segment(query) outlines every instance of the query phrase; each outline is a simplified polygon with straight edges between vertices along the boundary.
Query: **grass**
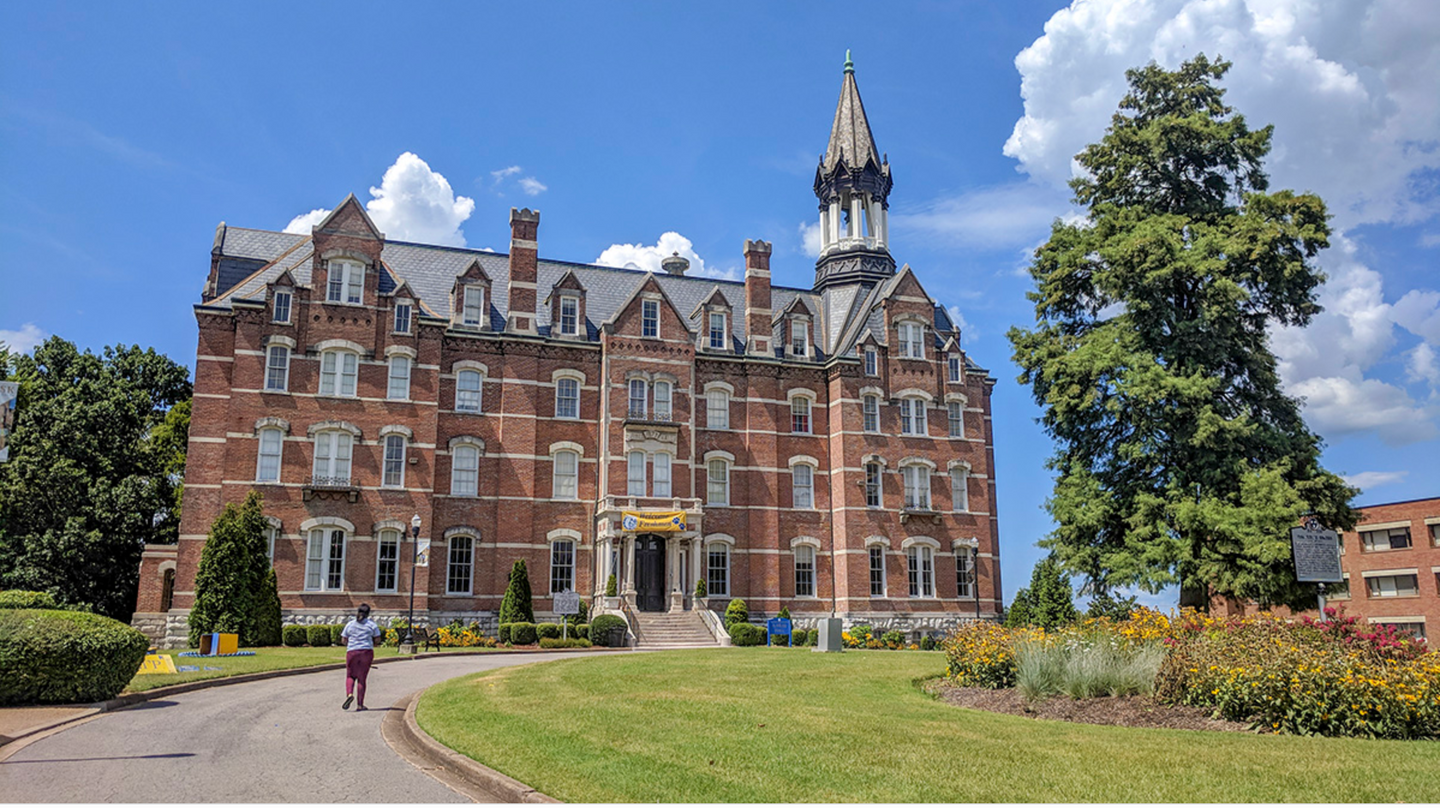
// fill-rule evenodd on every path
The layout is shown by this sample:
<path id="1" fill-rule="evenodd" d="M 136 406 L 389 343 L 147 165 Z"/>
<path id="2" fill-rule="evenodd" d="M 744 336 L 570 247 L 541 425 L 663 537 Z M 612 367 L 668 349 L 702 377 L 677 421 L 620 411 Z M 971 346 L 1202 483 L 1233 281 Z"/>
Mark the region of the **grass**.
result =
<path id="1" fill-rule="evenodd" d="M 453 679 L 426 692 L 418 707 L 418 723 L 438 741 L 558 799 L 575 802 L 1271 802 L 1440 801 L 1440 743 L 1376 741 L 1107 727 L 1044 721 L 950 707 L 922 693 L 915 682 L 941 673 L 945 659 L 939 653 L 859 651 L 827 655 L 761 648 L 730 648 L 548 662 Z"/>
<path id="2" fill-rule="evenodd" d="M 1053 637 L 1023 640 L 1015 643 L 1016 689 L 1031 702 L 1051 695 L 1062 694 L 1075 698 L 1132 695 L 1150 695 L 1166 652 L 1158 643 L 1128 647 L 1115 647 L 1104 641 L 1075 642 Z"/>
<path id="3" fill-rule="evenodd" d="M 278 646 L 248 649 L 256 652 L 255 656 L 231 657 L 178 657 L 184 649 L 161 651 L 164 655 L 171 655 L 177 668 L 182 665 L 196 666 L 202 670 L 173 674 L 136 675 L 126 688 L 126 692 L 140 692 L 164 686 L 199 680 L 219 678 L 257 672 L 298 668 L 343 662 L 345 658 L 345 648 L 336 646 L 318 648 Z M 376 660 L 400 655 L 394 646 L 376 648 Z M 445 648 L 441 651 L 488 650 L 476 648 Z M 216 667 L 220 670 L 204 670 Z"/>

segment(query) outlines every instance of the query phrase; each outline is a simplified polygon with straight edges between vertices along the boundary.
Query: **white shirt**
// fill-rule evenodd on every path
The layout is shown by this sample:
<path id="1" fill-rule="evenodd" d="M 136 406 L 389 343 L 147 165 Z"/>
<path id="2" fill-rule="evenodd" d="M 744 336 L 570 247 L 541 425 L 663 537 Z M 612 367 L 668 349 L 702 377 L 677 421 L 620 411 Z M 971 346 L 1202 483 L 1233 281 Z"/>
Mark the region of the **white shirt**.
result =
<path id="1" fill-rule="evenodd" d="M 358 650 L 374 650 L 374 640 L 384 634 L 374 620 L 368 618 L 362 622 L 352 619 L 341 632 L 341 636 L 348 639 L 347 651 Z"/>

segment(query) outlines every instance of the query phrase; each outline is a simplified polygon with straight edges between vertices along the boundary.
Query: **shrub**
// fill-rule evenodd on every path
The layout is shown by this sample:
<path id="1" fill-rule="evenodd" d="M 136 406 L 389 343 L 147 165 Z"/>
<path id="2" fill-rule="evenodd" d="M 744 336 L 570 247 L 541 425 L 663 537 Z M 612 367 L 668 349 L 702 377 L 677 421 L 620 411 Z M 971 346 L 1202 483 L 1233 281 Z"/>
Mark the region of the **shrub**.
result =
<path id="1" fill-rule="evenodd" d="M 0 679 L 0 705 L 88 703 L 113 698 L 126 686 L 138 670 L 149 646 L 149 640 L 140 632 L 113 619 L 89 613 L 54 610 L 0 609 L 0 667 L 5 673 Z"/>
<path id="2" fill-rule="evenodd" d="M 344 624 L 331 624 L 327 627 L 330 629 L 330 644 L 336 646 L 348 645 L 348 641 L 341 636 L 344 628 Z"/>
<path id="3" fill-rule="evenodd" d="M 307 640 L 307 627 L 302 625 L 287 625 L 282 627 L 282 637 L 284 645 L 290 647 L 299 647 L 305 645 Z"/>
<path id="4" fill-rule="evenodd" d="M 777 615 L 777 618 L 784 619 L 791 619 L 791 615 L 787 607 L 783 607 Z"/>
<path id="5" fill-rule="evenodd" d="M 510 641 L 515 645 L 534 645 L 537 641 L 537 627 L 533 622 L 518 621 L 510 624 Z"/>
<path id="6" fill-rule="evenodd" d="M 548 623 L 540 623 L 536 625 L 536 634 L 541 639 L 558 639 L 561 635 L 561 628 L 559 624 L 546 622 Z"/>
<path id="7" fill-rule="evenodd" d="M 540 639 L 539 644 L 541 648 L 586 648 L 591 647 L 591 643 L 587 640 L 582 638 L 577 638 L 563 639 L 546 637 Z"/>
<path id="8" fill-rule="evenodd" d="M 705 580 L 701 578 L 697 580 L 694 591 L 694 597 L 697 599 L 702 599 L 708 597 L 708 592 Z"/>
<path id="9" fill-rule="evenodd" d="M 617 628 L 624 629 L 627 625 L 623 618 L 616 615 L 603 614 L 595 617 L 589 625 L 589 638 L 593 644 L 604 645 L 610 644 L 610 632 Z M 623 633 L 615 632 L 620 637 L 619 644 L 623 644 Z M 610 647 L 619 647 L 617 643 Z"/>
<path id="10" fill-rule="evenodd" d="M 53 596 L 46 592 L 19 590 L 5 590 L 0 592 L 0 609 L 34 609 L 55 610 L 59 608 Z"/>
<path id="11" fill-rule="evenodd" d="M 473 622 L 467 625 L 463 625 L 456 619 L 450 624 L 437 629 L 438 642 L 441 647 L 458 647 L 462 648 L 477 647 L 494 647 L 498 644 L 496 639 L 484 635 L 477 623 Z"/>
<path id="12" fill-rule="evenodd" d="M 732 599 L 727 606 L 724 616 L 724 624 L 727 630 L 732 625 L 736 623 L 747 623 L 749 619 L 748 609 L 744 601 L 740 599 Z"/>
<path id="13" fill-rule="evenodd" d="M 579 601 L 577 614 L 563 616 L 563 622 L 568 623 L 572 631 L 577 624 L 588 622 L 588 614 L 589 608 L 587 602 L 583 599 Z"/>
<path id="14" fill-rule="evenodd" d="M 588 640 L 590 624 L 586 623 L 582 623 L 575 626 L 573 632 L 573 636 Z"/>
<path id="15" fill-rule="evenodd" d="M 613 573 L 608 576 L 605 591 L 605 597 L 616 597 L 618 592 L 617 585 L 617 577 Z"/>
<path id="16" fill-rule="evenodd" d="M 327 647 L 331 645 L 331 633 L 330 626 L 326 625 L 311 625 L 306 627 L 306 631 L 307 643 L 313 647 Z"/>
<path id="17" fill-rule="evenodd" d="M 842 643 L 848 648 L 862 648 L 867 647 L 871 639 L 871 627 L 867 624 L 858 624 L 853 626 L 848 630 L 842 632 Z"/>
<path id="18" fill-rule="evenodd" d="M 927 634 L 927 635 L 922 638 L 920 644 L 920 649 L 926 651 L 934 651 L 938 644 L 936 640 L 933 636 Z"/>
<path id="19" fill-rule="evenodd" d="M 200 635 L 213 632 L 238 634 L 241 646 L 256 646 L 259 638 L 258 619 L 262 610 L 264 585 L 271 565 L 266 556 L 264 533 L 269 524 L 264 515 L 261 496 L 252 489 L 242 504 L 230 503 L 214 521 L 204 544 L 195 580 L 195 600 L 189 619 L 189 645 L 198 646 Z"/>
<path id="20" fill-rule="evenodd" d="M 947 676 L 960 686 L 994 688 L 1007 688 L 1015 685 L 1016 670 L 1012 642 L 1044 632 L 1027 629 L 1008 629 L 993 623 L 984 622 L 967 625 L 957 631 L 943 643 L 947 656 Z"/>
<path id="21" fill-rule="evenodd" d="M 515 561 L 509 576 L 509 582 L 503 597 L 499 613 L 500 623 L 534 623 L 534 617 L 531 588 L 524 559 Z"/>
<path id="22" fill-rule="evenodd" d="M 734 646 L 755 646 L 764 645 L 766 641 L 766 632 L 762 627 L 746 622 L 736 622 L 729 625 L 728 632 Z"/>
<path id="23" fill-rule="evenodd" d="M 905 637 L 903 632 L 896 630 L 892 630 L 883 634 L 880 641 L 887 647 L 892 650 L 902 649 L 905 645 Z"/>
<path id="24" fill-rule="evenodd" d="M 511 624 L 507 623 L 500 623 L 498 627 L 497 636 L 498 642 L 503 645 L 511 643 Z"/>
<path id="25" fill-rule="evenodd" d="M 257 646 L 271 647 L 280 645 L 282 641 L 282 615 L 276 575 L 273 565 L 267 572 L 257 599 L 257 607 L 255 619 L 255 642 Z"/>

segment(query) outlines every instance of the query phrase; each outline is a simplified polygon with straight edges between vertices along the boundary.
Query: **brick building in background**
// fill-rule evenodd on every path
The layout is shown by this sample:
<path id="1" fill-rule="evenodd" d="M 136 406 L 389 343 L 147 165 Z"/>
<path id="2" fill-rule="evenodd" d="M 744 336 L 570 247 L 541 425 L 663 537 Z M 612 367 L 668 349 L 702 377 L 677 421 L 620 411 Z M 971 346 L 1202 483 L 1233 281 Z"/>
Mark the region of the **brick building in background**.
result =
<path id="1" fill-rule="evenodd" d="M 1327 604 L 1371 623 L 1392 625 L 1432 641 L 1440 621 L 1440 497 L 1360 507 L 1356 530 L 1341 533 L 1341 564 L 1346 583 L 1327 585 Z M 1226 599 L 1214 602 L 1211 609 L 1222 614 L 1252 614 L 1260 610 L 1256 604 Z M 1289 610 L 1277 609 L 1277 613 L 1289 615 Z M 1314 608 L 1304 613 L 1316 616 Z"/>
<path id="2" fill-rule="evenodd" d="M 205 533 L 225 504 L 262 491 L 286 622 L 330 622 L 366 601 L 385 619 L 408 606 L 414 514 L 432 548 L 430 565 L 418 570 L 415 605 L 420 621 L 477 620 L 492 630 L 512 562 L 526 559 L 539 613 L 551 609 L 551 593 L 570 589 L 642 626 L 657 611 L 715 628 L 702 614 L 743 597 L 756 617 L 788 608 L 802 626 L 829 615 L 915 633 L 941 631 L 963 620 L 993 618 L 1002 610 L 989 375 L 963 351 L 959 327 L 889 251 L 890 166 L 876 148 L 848 61 L 831 134 L 815 178 L 823 246 L 812 289 L 771 286 L 771 245 L 746 241 L 744 283 L 688 276 L 686 260 L 673 255 L 656 274 L 539 259 L 539 212 L 511 210 L 511 249 L 505 254 L 386 240 L 352 195 L 307 235 L 219 226 L 201 304 L 183 523 L 178 546 L 149 546 L 143 559 L 135 625 L 172 644 L 183 635 Z M 602 597 L 614 573 L 621 597 Z M 697 602 L 695 583 L 704 579 L 710 597 Z"/>

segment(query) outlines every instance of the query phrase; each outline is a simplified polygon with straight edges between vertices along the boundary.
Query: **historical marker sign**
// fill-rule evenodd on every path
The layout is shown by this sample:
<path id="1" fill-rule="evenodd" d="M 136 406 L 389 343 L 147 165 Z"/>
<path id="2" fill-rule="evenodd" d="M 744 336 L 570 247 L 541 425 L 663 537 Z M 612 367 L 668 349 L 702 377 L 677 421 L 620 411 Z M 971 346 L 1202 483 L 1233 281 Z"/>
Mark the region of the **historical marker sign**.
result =
<path id="1" fill-rule="evenodd" d="M 558 593 L 553 596 L 554 610 L 557 614 L 564 615 L 569 615 L 578 614 L 580 598 L 578 593 L 567 591 L 566 592 Z"/>
<path id="2" fill-rule="evenodd" d="M 1339 537 L 1336 531 L 1321 527 L 1318 522 L 1311 520 L 1305 526 L 1291 528 L 1292 551 L 1297 582 L 1340 583 L 1343 579 L 1339 550 Z"/>

